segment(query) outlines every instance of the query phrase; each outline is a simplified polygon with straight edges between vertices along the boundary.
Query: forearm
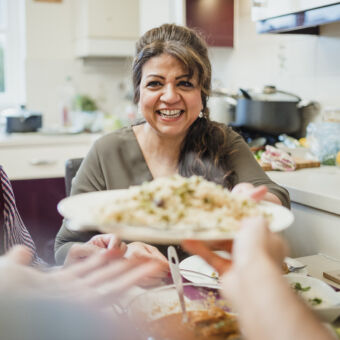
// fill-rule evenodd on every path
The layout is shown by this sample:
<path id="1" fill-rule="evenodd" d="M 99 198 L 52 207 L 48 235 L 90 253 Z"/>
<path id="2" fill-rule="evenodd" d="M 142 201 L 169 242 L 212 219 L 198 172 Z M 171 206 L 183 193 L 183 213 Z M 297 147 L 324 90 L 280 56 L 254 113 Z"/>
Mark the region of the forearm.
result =
<path id="1" fill-rule="evenodd" d="M 333 338 L 326 329 L 307 306 L 298 298 L 285 281 L 279 268 L 268 258 L 263 259 L 255 259 L 256 264 L 250 265 L 246 268 L 238 269 L 237 280 L 233 280 L 235 286 L 230 293 L 233 295 L 232 299 L 239 314 L 240 323 L 247 340 L 287 340 L 291 339 L 308 340 L 329 340 Z"/>

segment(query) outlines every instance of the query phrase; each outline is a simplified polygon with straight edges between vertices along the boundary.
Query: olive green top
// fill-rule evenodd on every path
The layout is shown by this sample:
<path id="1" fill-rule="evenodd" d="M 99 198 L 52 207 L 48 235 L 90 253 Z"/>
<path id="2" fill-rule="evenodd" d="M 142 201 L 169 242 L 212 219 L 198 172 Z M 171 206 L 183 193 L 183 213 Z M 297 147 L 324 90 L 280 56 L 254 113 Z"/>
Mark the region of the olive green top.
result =
<path id="1" fill-rule="evenodd" d="M 97 140 L 82 163 L 77 174 L 72 183 L 71 195 L 88 192 L 115 189 L 125 189 L 132 185 L 139 185 L 146 181 L 151 181 L 153 177 L 147 165 L 134 133 L 131 127 L 126 127 L 108 134 Z M 269 179 L 256 160 L 242 137 L 235 132 L 230 128 L 227 129 L 229 143 L 228 148 L 232 151 L 228 159 L 230 169 L 236 172 L 236 184 L 242 182 L 247 182 L 251 183 L 255 186 L 266 185 L 269 191 L 278 197 L 284 206 L 289 207 L 290 204 L 288 192 Z M 88 232 L 72 231 L 67 228 L 67 224 L 64 219 L 63 224 L 56 237 L 55 250 L 55 255 L 57 264 L 62 264 L 70 247 L 76 242 L 87 242 L 96 232 Z"/>

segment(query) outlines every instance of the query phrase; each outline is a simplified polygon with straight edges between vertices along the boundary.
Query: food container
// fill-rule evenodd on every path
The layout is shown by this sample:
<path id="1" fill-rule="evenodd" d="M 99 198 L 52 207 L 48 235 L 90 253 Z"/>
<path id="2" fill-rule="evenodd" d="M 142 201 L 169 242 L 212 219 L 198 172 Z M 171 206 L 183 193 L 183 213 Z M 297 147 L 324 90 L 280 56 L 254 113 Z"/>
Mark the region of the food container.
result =
<path id="1" fill-rule="evenodd" d="M 142 338 L 148 339 L 151 335 L 152 339 L 158 340 L 158 337 L 155 338 L 151 332 L 149 327 L 152 322 L 163 317 L 181 312 L 179 300 L 176 289 L 174 285 L 169 285 L 149 290 L 133 299 L 128 306 L 128 311 L 129 317 L 133 320 L 132 323 L 136 325 L 139 334 L 143 334 Z M 204 285 L 191 283 L 183 283 L 185 302 L 187 311 L 205 311 L 210 310 L 215 307 L 222 309 L 229 314 L 235 319 L 237 317 L 231 312 L 230 303 L 221 297 L 219 291 L 219 287 L 215 284 L 208 284 Z M 171 334 L 167 339 L 171 340 Z M 197 339 L 201 339 L 199 335 Z"/>
<path id="2" fill-rule="evenodd" d="M 300 274 L 296 274 L 290 273 L 291 274 L 285 275 L 285 277 L 291 286 L 296 292 L 316 314 L 320 319 L 327 322 L 331 322 L 338 318 L 340 314 L 340 293 L 335 291 L 333 288 L 326 283 L 316 278 L 315 278 Z"/>

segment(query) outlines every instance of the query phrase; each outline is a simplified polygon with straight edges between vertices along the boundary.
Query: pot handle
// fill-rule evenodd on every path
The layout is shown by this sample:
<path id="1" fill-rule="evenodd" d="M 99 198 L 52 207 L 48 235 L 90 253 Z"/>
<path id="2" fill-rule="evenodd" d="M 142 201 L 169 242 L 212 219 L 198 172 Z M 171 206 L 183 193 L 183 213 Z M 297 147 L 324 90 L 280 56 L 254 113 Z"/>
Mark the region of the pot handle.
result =
<path id="1" fill-rule="evenodd" d="M 299 103 L 300 102 L 302 101 L 301 97 L 298 96 L 292 93 L 280 90 L 276 90 L 277 93 L 281 93 L 284 94 L 289 95 L 297 99 Z"/>
<path id="2" fill-rule="evenodd" d="M 308 107 L 312 107 L 316 110 L 319 111 L 320 109 L 320 104 L 318 102 L 314 101 L 300 101 L 302 102 L 298 103 L 298 107 L 299 109 L 303 109 Z"/>
<path id="3" fill-rule="evenodd" d="M 270 94 L 276 93 L 280 93 L 288 95 L 293 97 L 297 99 L 299 103 L 302 99 L 298 96 L 290 92 L 285 91 L 276 89 L 276 87 L 272 85 L 266 85 L 265 87 L 264 85 L 263 93 Z"/>

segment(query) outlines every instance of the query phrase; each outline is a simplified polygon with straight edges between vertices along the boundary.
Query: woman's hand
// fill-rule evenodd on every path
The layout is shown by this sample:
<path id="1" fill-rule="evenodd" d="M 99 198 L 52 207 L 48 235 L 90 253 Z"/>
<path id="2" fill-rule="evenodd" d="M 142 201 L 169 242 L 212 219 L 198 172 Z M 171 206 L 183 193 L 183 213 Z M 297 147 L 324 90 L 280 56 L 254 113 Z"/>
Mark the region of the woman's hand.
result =
<path id="1" fill-rule="evenodd" d="M 169 266 L 167 258 L 155 247 L 141 242 L 132 242 L 127 245 L 127 250 L 124 257 L 129 258 L 144 258 L 151 259 L 155 261 L 159 264 L 159 269 L 157 273 L 155 273 L 151 276 L 145 276 L 139 285 L 144 287 L 149 286 L 154 286 L 162 283 L 162 279 L 167 278 L 169 271 Z"/>
<path id="2" fill-rule="evenodd" d="M 92 237 L 88 242 L 84 243 L 77 243 L 72 246 L 69 251 L 65 260 L 64 266 L 67 266 L 83 260 L 90 256 L 102 251 L 106 249 L 115 249 L 119 250 L 123 255 L 127 249 L 126 243 L 122 242 L 113 234 L 99 234 Z"/>
<path id="3" fill-rule="evenodd" d="M 253 184 L 249 183 L 239 183 L 232 189 L 232 193 L 240 194 L 253 199 L 258 202 L 262 200 L 268 201 L 277 204 L 282 205 L 282 203 L 278 197 L 268 191 L 267 186 L 263 185 L 256 187 Z"/>
<path id="4" fill-rule="evenodd" d="M 253 184 L 249 183 L 239 183 L 232 189 L 232 193 L 240 194 L 247 197 L 251 198 L 258 202 L 259 201 L 263 199 L 266 195 L 268 191 L 266 186 L 264 185 L 263 185 L 256 187 Z"/>

